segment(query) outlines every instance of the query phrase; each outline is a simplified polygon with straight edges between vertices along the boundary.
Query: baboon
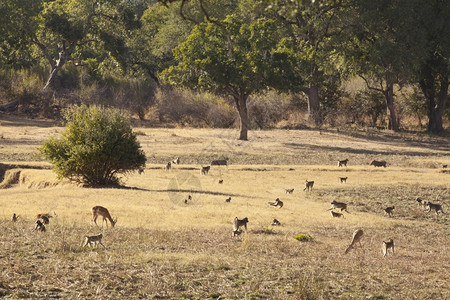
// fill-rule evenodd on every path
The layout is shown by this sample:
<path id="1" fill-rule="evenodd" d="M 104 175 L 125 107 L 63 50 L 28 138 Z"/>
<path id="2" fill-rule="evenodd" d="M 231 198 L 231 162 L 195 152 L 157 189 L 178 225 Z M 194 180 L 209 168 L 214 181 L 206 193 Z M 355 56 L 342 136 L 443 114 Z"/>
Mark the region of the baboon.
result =
<path id="1" fill-rule="evenodd" d="M 49 224 L 49 218 L 47 216 L 43 215 L 42 214 L 41 218 L 43 222 L 45 225 Z"/>
<path id="2" fill-rule="evenodd" d="M 85 236 L 84 242 L 82 245 L 83 249 L 87 244 L 89 247 L 93 247 L 98 245 L 99 243 L 105 250 L 106 248 L 102 242 L 102 233 L 98 234 L 100 235 L 89 236 Z"/>
<path id="3" fill-rule="evenodd" d="M 305 183 L 306 187 L 304 188 L 304 192 L 305 190 L 312 191 L 314 185 L 314 181 L 310 181 L 306 180 Z"/>
<path id="4" fill-rule="evenodd" d="M 338 202 L 334 200 L 331 203 L 332 205 L 330 209 L 327 210 L 337 209 L 341 209 L 341 211 L 347 211 L 345 212 L 349 213 L 347 209 L 347 204 L 342 202 Z"/>
<path id="5" fill-rule="evenodd" d="M 165 171 L 168 171 L 172 168 L 171 163 L 172 162 L 168 162 L 166 166 L 165 167 Z"/>
<path id="6" fill-rule="evenodd" d="M 386 161 L 380 161 L 374 160 L 369 164 L 374 166 L 377 167 L 382 167 L 386 168 Z"/>
<path id="7" fill-rule="evenodd" d="M 235 217 L 233 225 L 233 230 L 234 232 L 239 230 L 242 225 L 245 229 L 246 232 L 247 230 L 247 224 L 249 221 L 247 217 L 243 218 L 244 219 L 239 219 L 236 217 Z"/>
<path id="8" fill-rule="evenodd" d="M 344 166 L 347 167 L 347 164 L 349 160 L 347 159 L 343 160 L 338 160 L 338 167 Z"/>
<path id="9" fill-rule="evenodd" d="M 274 202 L 267 202 L 272 206 L 282 208 L 284 204 L 283 203 L 278 197 Z"/>
<path id="10" fill-rule="evenodd" d="M 102 226 L 103 228 L 103 224 L 106 220 L 107 227 L 108 225 L 108 219 L 111 224 L 112 227 L 114 227 L 117 222 L 117 218 L 115 219 L 112 218 L 109 212 L 105 207 L 99 206 L 95 206 L 91 209 L 92 213 L 92 220 L 98 227 L 98 225 L 96 222 L 98 216 L 102 216 L 103 217 Z"/>
<path id="11" fill-rule="evenodd" d="M 201 175 L 207 175 L 210 169 L 210 166 L 205 166 L 207 167 L 202 167 L 201 171 Z"/>
<path id="12" fill-rule="evenodd" d="M 12 222 L 16 222 L 18 220 L 19 216 L 20 215 L 16 215 L 14 212 L 12 217 L 12 219 L 11 217 Z"/>
<path id="13" fill-rule="evenodd" d="M 418 207 L 420 207 L 424 209 L 426 204 L 426 201 L 424 201 L 420 198 L 419 197 L 415 199 L 417 200 L 416 201 L 418 205 Z"/>
<path id="14" fill-rule="evenodd" d="M 387 241 L 383 241 L 382 252 L 383 250 L 383 257 L 385 257 L 387 255 L 388 251 L 388 249 L 391 249 L 392 253 L 393 256 L 394 254 L 394 241 L 391 239 Z"/>
<path id="15" fill-rule="evenodd" d="M 361 249 L 362 247 L 362 246 L 360 241 L 364 234 L 362 229 L 357 229 L 353 234 L 352 241 L 350 245 L 349 245 L 345 251 L 345 255 L 346 254 L 353 248 L 357 249 L 356 248 L 356 243 L 359 243 Z"/>
<path id="16" fill-rule="evenodd" d="M 290 189 L 285 189 L 285 193 L 288 194 L 292 194 L 294 190 L 294 188 Z"/>
<path id="17" fill-rule="evenodd" d="M 219 184 L 223 184 L 223 180 L 221 178 L 218 182 Z"/>
<path id="18" fill-rule="evenodd" d="M 441 167 L 444 169 L 446 169 L 448 166 L 449 165 L 445 164 Z"/>
<path id="19" fill-rule="evenodd" d="M 180 164 L 180 158 L 178 157 L 172 161 L 172 164 Z"/>
<path id="20" fill-rule="evenodd" d="M 43 213 L 41 214 L 37 214 L 36 217 L 37 219 L 41 219 L 45 225 L 49 224 L 49 219 L 53 216 L 48 213 Z"/>
<path id="21" fill-rule="evenodd" d="M 332 216 L 332 217 L 336 218 L 340 218 L 340 217 L 344 218 L 344 215 L 341 213 L 336 212 L 332 211 L 330 211 L 330 212 Z"/>
<path id="22" fill-rule="evenodd" d="M 442 205 L 440 204 L 434 204 L 429 201 L 426 204 L 426 210 L 427 214 L 432 210 L 434 210 L 437 216 L 439 211 L 446 215 L 447 215 L 447 213 L 443 211 Z"/>
<path id="23" fill-rule="evenodd" d="M 224 201 L 228 203 L 231 202 L 231 197 L 229 197 Z"/>
<path id="24" fill-rule="evenodd" d="M 274 219 L 272 225 L 273 226 L 280 226 L 281 225 L 280 221 L 279 221 L 276 219 Z"/>
<path id="25" fill-rule="evenodd" d="M 233 230 L 232 233 L 232 237 L 240 236 L 242 234 L 242 230 L 238 230 L 240 229 L 236 230 Z"/>
<path id="26" fill-rule="evenodd" d="M 45 232 L 46 230 L 46 229 L 43 223 L 39 220 L 37 220 L 34 229 L 35 232 L 36 230 L 41 232 Z"/>
<path id="27" fill-rule="evenodd" d="M 215 165 L 219 166 L 223 165 L 226 166 L 228 165 L 228 161 L 224 159 L 225 160 L 214 160 L 211 162 L 211 166 Z"/>
<path id="28" fill-rule="evenodd" d="M 387 214 L 390 218 L 393 214 L 392 211 L 394 210 L 395 206 L 390 206 L 392 207 L 388 207 L 384 209 L 385 214 Z"/>
<path id="29" fill-rule="evenodd" d="M 340 184 L 341 183 L 346 183 L 346 180 L 349 178 L 347 177 L 339 177 Z"/>

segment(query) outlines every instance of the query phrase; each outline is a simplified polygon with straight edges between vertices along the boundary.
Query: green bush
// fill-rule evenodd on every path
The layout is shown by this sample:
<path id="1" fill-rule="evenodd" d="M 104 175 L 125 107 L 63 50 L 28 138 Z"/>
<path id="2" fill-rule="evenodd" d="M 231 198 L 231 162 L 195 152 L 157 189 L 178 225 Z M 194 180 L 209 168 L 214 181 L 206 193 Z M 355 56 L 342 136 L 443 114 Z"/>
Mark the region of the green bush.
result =
<path id="1" fill-rule="evenodd" d="M 68 109 L 62 114 L 66 122 L 66 129 L 61 138 L 51 138 L 44 143 L 40 150 L 44 157 L 52 163 L 59 178 L 65 178 L 89 185 L 104 185 L 119 184 L 118 174 L 125 174 L 141 168 L 145 166 L 146 158 L 129 123 L 129 119 L 119 111 L 115 109 L 95 106 L 81 106 L 81 107 Z"/>

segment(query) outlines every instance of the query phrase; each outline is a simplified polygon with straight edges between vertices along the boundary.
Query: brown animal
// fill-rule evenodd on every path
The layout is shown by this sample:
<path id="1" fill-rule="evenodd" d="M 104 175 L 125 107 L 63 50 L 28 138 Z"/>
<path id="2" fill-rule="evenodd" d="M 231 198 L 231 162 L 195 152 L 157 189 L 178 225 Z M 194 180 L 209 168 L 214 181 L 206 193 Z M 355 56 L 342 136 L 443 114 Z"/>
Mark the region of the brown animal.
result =
<path id="1" fill-rule="evenodd" d="M 232 233 L 232 237 L 240 236 L 242 234 L 242 230 L 233 230 Z"/>
<path id="2" fill-rule="evenodd" d="M 215 165 L 220 166 L 225 165 L 223 166 L 227 166 L 228 165 L 228 161 L 224 159 L 225 160 L 214 160 L 211 162 L 211 166 Z"/>
<path id="3" fill-rule="evenodd" d="M 347 204 L 342 202 L 338 202 L 334 200 L 331 202 L 331 206 L 332 205 L 330 209 L 327 210 L 337 209 L 341 209 L 341 211 L 347 211 L 345 212 L 349 213 L 347 209 Z"/>
<path id="4" fill-rule="evenodd" d="M 241 226 L 245 228 L 245 231 L 247 231 L 247 224 L 249 221 L 247 217 L 246 217 L 242 219 L 238 219 L 236 216 L 233 223 L 233 230 L 234 232 L 239 230 Z"/>
<path id="5" fill-rule="evenodd" d="M 231 201 L 231 197 L 228 197 L 225 201 L 225 202 L 230 203 Z"/>
<path id="6" fill-rule="evenodd" d="M 347 167 L 347 164 L 349 160 L 347 159 L 343 160 L 338 160 L 338 167 L 344 166 Z"/>
<path id="7" fill-rule="evenodd" d="M 388 249 L 391 249 L 392 253 L 393 256 L 394 254 L 394 241 L 391 239 L 387 241 L 383 241 L 382 252 L 383 250 L 383 257 L 385 257 L 387 255 L 388 251 Z"/>
<path id="8" fill-rule="evenodd" d="M 102 226 L 103 228 L 103 224 L 106 220 L 107 227 L 108 225 L 108 219 L 111 224 L 112 227 L 114 227 L 117 222 L 117 218 L 115 219 L 112 218 L 109 212 L 105 207 L 99 206 L 94 206 L 92 209 L 92 220 L 98 227 L 98 225 L 96 222 L 96 221 L 99 215 L 103 217 Z"/>
<path id="9" fill-rule="evenodd" d="M 434 210 L 436 215 L 438 215 L 439 212 L 441 212 L 446 215 L 448 214 L 444 212 L 441 204 L 434 204 L 429 201 L 426 204 L 426 210 L 427 214 L 432 210 Z"/>
<path id="10" fill-rule="evenodd" d="M 314 181 L 310 181 L 306 180 L 305 183 L 306 187 L 304 188 L 304 192 L 305 190 L 312 191 L 314 185 Z"/>
<path id="11" fill-rule="evenodd" d="M 274 219 L 272 223 L 272 226 L 281 226 L 280 220 L 279 222 L 277 219 Z"/>
<path id="12" fill-rule="evenodd" d="M 445 164 L 441 167 L 444 169 L 446 169 L 448 166 L 449 165 Z"/>
<path id="13" fill-rule="evenodd" d="M 425 209 L 425 208 L 427 201 L 425 201 L 418 197 L 417 199 L 416 197 L 416 202 L 418 203 L 418 207 L 423 208 L 421 209 Z"/>
<path id="14" fill-rule="evenodd" d="M 19 216 L 14 213 L 13 214 L 13 215 L 11 219 L 12 222 L 16 222 L 18 220 Z"/>
<path id="15" fill-rule="evenodd" d="M 101 232 L 99 235 L 89 236 L 85 236 L 84 242 L 82 245 L 83 249 L 87 244 L 89 247 L 93 247 L 98 245 L 99 243 L 105 250 L 106 248 L 102 242 L 102 238 L 103 236 Z"/>
<path id="16" fill-rule="evenodd" d="M 336 218 L 340 218 L 340 217 L 344 218 L 344 215 L 341 213 L 336 212 L 332 211 L 330 211 L 330 212 L 332 216 L 332 217 Z"/>
<path id="17" fill-rule="evenodd" d="M 172 162 L 168 162 L 165 167 L 165 171 L 168 171 L 172 168 L 171 163 Z"/>
<path id="18" fill-rule="evenodd" d="M 353 248 L 356 249 L 356 244 L 359 243 L 361 249 L 362 248 L 361 241 L 361 240 L 364 234 L 362 229 L 357 229 L 353 234 L 352 240 L 350 245 L 349 245 L 345 251 L 345 255 L 346 254 Z"/>
<path id="19" fill-rule="evenodd" d="M 180 158 L 178 157 L 172 161 L 172 164 L 180 164 Z"/>
<path id="20" fill-rule="evenodd" d="M 48 213 L 41 213 L 36 215 L 36 219 L 41 219 L 43 223 L 47 225 L 48 223 L 49 225 L 49 219 L 53 217 L 53 216 Z"/>
<path id="21" fill-rule="evenodd" d="M 188 204 L 188 200 L 190 202 L 192 200 L 192 196 L 190 195 L 188 195 L 187 199 L 184 200 L 184 203 L 187 204 Z"/>
<path id="22" fill-rule="evenodd" d="M 41 232 L 45 232 L 46 230 L 46 229 L 43 223 L 39 220 L 37 220 L 34 229 L 35 232 L 36 230 Z"/>
<path id="23" fill-rule="evenodd" d="M 377 167 L 382 167 L 386 168 L 386 161 L 380 161 L 374 160 L 369 164 L 374 166 Z"/>
<path id="24" fill-rule="evenodd" d="M 267 202 L 272 206 L 282 208 L 284 204 L 283 203 L 278 197 L 274 202 Z"/>
<path id="25" fill-rule="evenodd" d="M 218 182 L 219 184 L 223 184 L 223 180 L 221 178 Z"/>
<path id="26" fill-rule="evenodd" d="M 294 190 L 294 188 L 290 189 L 285 189 L 285 193 L 288 194 L 292 194 Z"/>
<path id="27" fill-rule="evenodd" d="M 207 167 L 202 167 L 201 171 L 201 175 L 207 175 L 210 169 L 210 166 L 205 166 Z"/>
<path id="28" fill-rule="evenodd" d="M 385 214 L 387 214 L 390 218 L 393 214 L 392 211 L 394 210 L 395 206 L 390 206 L 392 207 L 388 207 L 384 209 Z"/>
<path id="29" fill-rule="evenodd" d="M 347 177 L 339 177 L 340 184 L 341 183 L 346 183 L 346 180 L 349 178 Z"/>

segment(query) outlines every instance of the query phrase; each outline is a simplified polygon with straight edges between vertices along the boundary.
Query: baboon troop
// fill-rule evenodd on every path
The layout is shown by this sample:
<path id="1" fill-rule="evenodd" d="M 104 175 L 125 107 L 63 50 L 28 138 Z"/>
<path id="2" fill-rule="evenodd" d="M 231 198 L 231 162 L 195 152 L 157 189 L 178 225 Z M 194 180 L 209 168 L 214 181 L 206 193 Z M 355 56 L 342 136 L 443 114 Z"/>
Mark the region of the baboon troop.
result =
<path id="1" fill-rule="evenodd" d="M 343 166 L 347 167 L 347 164 L 349 160 L 347 159 L 343 160 L 338 160 L 338 167 L 342 167 Z"/>
<path id="2" fill-rule="evenodd" d="M 228 165 L 228 161 L 224 159 L 222 160 L 214 160 L 211 162 L 211 166 L 215 166 L 213 165 L 220 166 L 226 166 Z"/>
<path id="3" fill-rule="evenodd" d="M 37 220 L 35 224 L 34 231 L 36 231 L 45 232 L 46 230 L 46 229 L 43 223 L 39 220 Z"/>
<path id="4" fill-rule="evenodd" d="M 446 215 L 447 215 L 447 213 L 443 211 L 442 205 L 440 204 L 435 204 L 428 201 L 425 206 L 427 214 L 432 210 L 434 210 L 436 215 L 438 215 L 439 212 L 441 212 Z"/>
<path id="5" fill-rule="evenodd" d="M 374 160 L 369 164 L 372 165 L 375 167 L 382 167 L 386 168 L 386 161 L 380 161 Z"/>
<path id="6" fill-rule="evenodd" d="M 230 203 L 231 201 L 231 196 L 229 197 L 225 200 L 225 202 Z"/>
<path id="7" fill-rule="evenodd" d="M 201 175 L 207 175 L 210 169 L 210 166 L 205 166 L 207 167 L 202 167 L 201 171 Z"/>
<path id="8" fill-rule="evenodd" d="M 341 213 L 336 212 L 332 211 L 330 211 L 331 214 L 333 218 L 340 218 L 340 217 L 344 218 L 344 215 Z"/>
<path id="9" fill-rule="evenodd" d="M 168 162 L 166 166 L 165 167 L 165 171 L 168 171 L 172 168 L 171 163 L 172 162 Z"/>
<path id="10" fill-rule="evenodd" d="M 349 177 L 339 177 L 340 184 L 341 183 L 346 183 L 346 182 L 348 178 Z"/>
<path id="11" fill-rule="evenodd" d="M 312 191 L 314 185 L 314 181 L 310 181 L 306 180 L 305 182 L 306 188 L 305 186 L 304 191 L 309 190 L 307 191 Z"/>
<path id="12" fill-rule="evenodd" d="M 249 221 L 247 217 L 246 217 L 242 219 L 238 219 L 236 216 L 233 223 L 233 232 L 239 231 L 240 227 L 244 227 L 245 229 L 246 232 L 247 230 L 247 224 Z"/>
<path id="13" fill-rule="evenodd" d="M 387 255 L 388 251 L 388 249 L 391 249 L 392 255 L 394 255 L 394 241 L 391 239 L 387 241 L 383 241 L 382 252 L 383 250 L 383 257 L 385 257 Z"/>
<path id="14" fill-rule="evenodd" d="M 272 223 L 272 226 L 281 226 L 280 220 L 279 222 L 277 219 L 274 219 Z"/>
<path id="15" fill-rule="evenodd" d="M 278 197 L 274 202 L 268 202 L 268 204 L 270 204 L 272 206 L 282 208 L 284 204 L 283 203 Z"/>
<path id="16" fill-rule="evenodd" d="M 87 244 L 89 247 L 93 247 L 98 245 L 99 243 L 105 250 L 106 248 L 102 242 L 102 238 L 103 236 L 101 232 L 99 235 L 89 236 L 85 236 L 84 242 L 82 245 L 83 249 Z"/>
<path id="17" fill-rule="evenodd" d="M 363 238 L 364 233 L 362 229 L 356 229 L 353 234 L 351 243 L 347 248 L 345 251 L 345 255 L 346 254 L 352 249 L 356 249 L 356 244 L 359 243 L 361 249 L 362 247 L 361 242 L 362 236 Z"/>
<path id="18" fill-rule="evenodd" d="M 394 210 L 395 206 L 390 206 L 392 207 L 388 207 L 384 209 L 385 214 L 387 214 L 390 218 L 393 214 L 392 211 Z"/>
<path id="19" fill-rule="evenodd" d="M 347 204 L 342 202 L 338 202 L 334 200 L 331 202 L 331 206 L 332 205 L 330 209 L 327 210 L 340 209 L 342 210 L 340 211 L 347 211 L 345 212 L 349 213 L 347 209 Z"/>
<path id="20" fill-rule="evenodd" d="M 16 222 L 18 220 L 19 216 L 14 213 L 13 214 L 13 215 L 11 219 L 12 222 Z"/>
<path id="21" fill-rule="evenodd" d="M 117 222 L 117 218 L 115 219 L 112 218 L 109 212 L 105 207 L 99 206 L 95 206 L 91 209 L 92 213 L 92 221 L 98 226 L 97 222 L 96 221 L 99 215 L 103 217 L 102 224 L 102 228 L 105 221 L 108 227 L 108 220 L 113 228 Z"/>
<path id="22" fill-rule="evenodd" d="M 294 188 L 290 189 L 285 189 L 285 193 L 288 194 L 292 194 L 294 190 Z"/>

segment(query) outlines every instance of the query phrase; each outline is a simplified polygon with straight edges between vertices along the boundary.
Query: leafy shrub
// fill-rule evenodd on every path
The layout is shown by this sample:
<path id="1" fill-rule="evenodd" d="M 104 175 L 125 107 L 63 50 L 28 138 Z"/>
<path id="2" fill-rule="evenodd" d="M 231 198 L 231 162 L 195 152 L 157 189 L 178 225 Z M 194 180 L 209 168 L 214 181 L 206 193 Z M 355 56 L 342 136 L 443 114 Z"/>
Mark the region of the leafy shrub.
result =
<path id="1" fill-rule="evenodd" d="M 52 163 L 59 178 L 66 178 L 89 185 L 107 185 L 120 183 L 117 174 L 125 174 L 145 166 L 146 158 L 137 140 L 136 135 L 132 131 L 128 118 L 116 109 L 93 106 L 84 106 L 65 110 L 63 116 L 66 121 L 66 129 L 61 138 L 51 138 L 44 143 L 40 150 L 44 157 Z"/>
<path id="2" fill-rule="evenodd" d="M 307 234 L 300 234 L 296 236 L 293 238 L 299 241 L 304 242 L 313 241 L 313 237 L 311 235 Z"/>

